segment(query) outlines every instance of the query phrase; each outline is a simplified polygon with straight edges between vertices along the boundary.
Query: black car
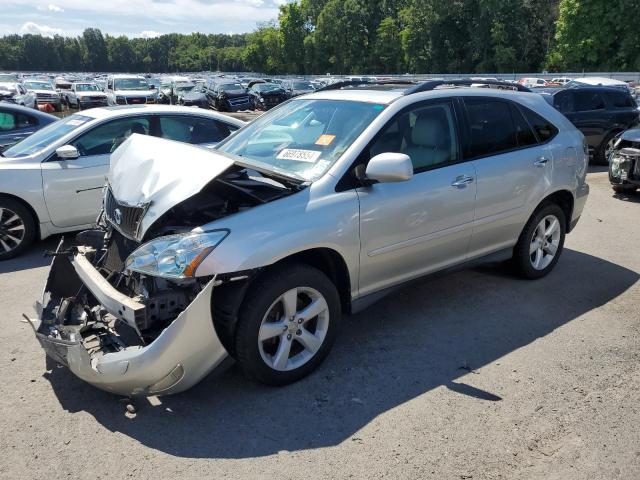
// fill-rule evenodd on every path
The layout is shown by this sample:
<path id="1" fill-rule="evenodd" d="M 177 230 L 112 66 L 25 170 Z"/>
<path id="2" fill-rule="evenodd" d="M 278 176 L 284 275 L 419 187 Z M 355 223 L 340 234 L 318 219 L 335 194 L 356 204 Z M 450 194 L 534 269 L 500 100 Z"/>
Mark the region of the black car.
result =
<path id="1" fill-rule="evenodd" d="M 204 89 L 210 106 L 219 111 L 234 111 L 250 109 L 251 105 L 250 95 L 245 87 L 238 81 L 230 79 L 213 79 L 206 84 Z"/>
<path id="2" fill-rule="evenodd" d="M 199 83 L 192 86 L 194 87 L 188 89 L 178 90 L 177 101 L 178 105 L 189 106 L 196 106 L 202 108 L 208 108 L 208 100 L 205 89 L 204 84 Z"/>
<path id="3" fill-rule="evenodd" d="M 640 117 L 640 112 L 636 103 L 631 94 L 620 89 L 608 87 L 584 87 L 553 89 L 540 89 L 535 91 L 542 94 L 546 100 L 562 113 L 584 134 L 589 148 L 590 156 L 596 164 L 606 165 L 617 135 L 621 132 L 637 124 Z"/>
<path id="4" fill-rule="evenodd" d="M 249 90 L 252 100 L 253 108 L 260 110 L 267 110 L 276 106 L 288 99 L 288 97 L 284 89 L 279 85 L 275 83 L 255 83 L 250 86 Z"/>
<path id="5" fill-rule="evenodd" d="M 291 98 L 309 93 L 315 92 L 315 88 L 311 82 L 304 80 L 297 80 L 284 80 L 282 83 L 283 88 L 285 89 L 290 99 Z"/>
<path id="6" fill-rule="evenodd" d="M 47 125 L 58 120 L 55 116 L 26 107 L 0 101 L 0 152 L 9 146 L 21 140 Z"/>
<path id="7" fill-rule="evenodd" d="M 618 193 L 631 193 L 640 187 L 640 129 L 630 129 L 619 135 L 615 140 L 609 163 L 609 179 L 612 185 L 613 190 Z"/>

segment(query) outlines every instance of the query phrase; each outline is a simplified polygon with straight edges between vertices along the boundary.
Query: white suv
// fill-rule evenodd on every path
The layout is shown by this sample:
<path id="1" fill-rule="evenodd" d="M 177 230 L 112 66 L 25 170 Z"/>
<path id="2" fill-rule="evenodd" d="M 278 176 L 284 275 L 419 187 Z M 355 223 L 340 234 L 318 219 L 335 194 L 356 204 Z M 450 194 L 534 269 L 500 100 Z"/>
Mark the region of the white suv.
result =
<path id="1" fill-rule="evenodd" d="M 167 394 L 190 388 L 231 354 L 248 375 L 266 383 L 282 385 L 302 378 L 320 364 L 337 336 L 342 313 L 357 311 L 409 280 L 456 266 L 487 260 L 511 260 L 523 277 L 537 279 L 551 272 L 560 257 L 565 236 L 580 218 L 589 189 L 585 181 L 587 158 L 581 133 L 538 94 L 475 88 L 441 88 L 445 82 L 426 82 L 405 90 L 339 89 L 340 84 L 284 103 L 249 124 L 210 151 L 150 137 L 132 136 L 114 154 L 99 228 L 79 234 L 73 248 L 57 251 L 36 326 L 37 337 L 47 354 L 93 385 L 123 395 Z"/>

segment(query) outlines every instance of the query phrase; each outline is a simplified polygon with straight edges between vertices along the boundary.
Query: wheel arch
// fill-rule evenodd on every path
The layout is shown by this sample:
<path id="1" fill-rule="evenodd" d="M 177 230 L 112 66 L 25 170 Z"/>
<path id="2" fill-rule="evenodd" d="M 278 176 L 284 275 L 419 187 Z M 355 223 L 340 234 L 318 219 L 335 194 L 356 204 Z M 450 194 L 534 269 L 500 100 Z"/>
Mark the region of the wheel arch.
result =
<path id="1" fill-rule="evenodd" d="M 265 273 L 287 264 L 306 264 L 318 269 L 326 275 L 335 285 L 339 295 L 343 312 L 351 312 L 351 278 L 346 262 L 340 253 L 329 247 L 315 247 L 297 252 L 282 258 L 270 265 L 253 270 L 225 276 L 231 278 L 240 276 L 245 279 L 238 281 L 227 281 L 214 288 L 212 294 L 211 314 L 216 331 L 226 349 L 233 355 L 234 345 L 234 337 L 240 308 L 249 289 L 258 278 Z"/>
<path id="2" fill-rule="evenodd" d="M 554 203 L 560 207 L 565 215 L 565 229 L 568 234 L 571 230 L 571 223 L 575 201 L 574 196 L 569 190 L 564 189 L 558 190 L 546 196 L 536 207 L 532 213 L 532 215 L 544 205 L 550 203 Z"/>
<path id="3" fill-rule="evenodd" d="M 19 203 L 25 207 L 31 214 L 34 220 L 36 231 L 36 239 L 41 238 L 40 221 L 39 217 L 37 213 L 31 204 L 25 200 L 15 195 L 2 192 L 0 192 L 0 199 L 5 198 L 10 199 Z"/>

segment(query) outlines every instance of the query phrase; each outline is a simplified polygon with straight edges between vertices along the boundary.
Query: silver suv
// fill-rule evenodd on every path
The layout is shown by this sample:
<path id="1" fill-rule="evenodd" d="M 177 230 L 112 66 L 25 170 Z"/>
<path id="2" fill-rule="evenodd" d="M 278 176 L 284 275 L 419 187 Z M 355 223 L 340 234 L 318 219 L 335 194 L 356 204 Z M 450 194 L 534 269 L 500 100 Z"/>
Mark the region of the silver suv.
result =
<path id="1" fill-rule="evenodd" d="M 561 255 L 564 239 L 580 218 L 589 190 L 585 181 L 587 158 L 582 134 L 538 94 L 479 88 L 450 88 L 434 81 L 404 90 L 340 89 L 340 85 L 286 102 L 233 134 L 212 151 L 151 137 L 132 135 L 113 155 L 99 228 L 78 234 L 74 246 L 58 248 L 34 326 L 46 353 L 92 385 L 123 395 L 168 394 L 188 389 L 231 355 L 249 376 L 279 386 L 303 378 L 320 364 L 336 339 L 342 314 L 360 310 L 405 282 L 451 267 L 487 260 L 510 260 L 522 276 L 533 280 L 551 272 Z"/>

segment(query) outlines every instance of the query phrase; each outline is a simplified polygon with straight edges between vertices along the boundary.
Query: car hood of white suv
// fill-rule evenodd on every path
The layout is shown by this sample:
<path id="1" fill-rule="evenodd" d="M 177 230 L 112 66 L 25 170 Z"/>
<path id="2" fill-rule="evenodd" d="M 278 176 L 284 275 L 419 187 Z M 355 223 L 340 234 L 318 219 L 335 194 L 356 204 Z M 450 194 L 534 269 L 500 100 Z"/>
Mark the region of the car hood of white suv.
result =
<path id="1" fill-rule="evenodd" d="M 128 97 L 143 97 L 141 96 L 148 97 L 154 96 L 157 94 L 157 90 L 153 90 L 115 90 L 113 94 L 117 96 Z"/>
<path id="2" fill-rule="evenodd" d="M 147 210 L 139 229 L 140 238 L 156 220 L 175 205 L 195 195 L 214 179 L 233 165 L 235 161 L 223 155 L 207 149 L 182 143 L 144 135 L 133 134 L 111 154 L 111 164 L 108 179 L 113 195 L 118 202 L 133 206 L 146 206 Z"/>

